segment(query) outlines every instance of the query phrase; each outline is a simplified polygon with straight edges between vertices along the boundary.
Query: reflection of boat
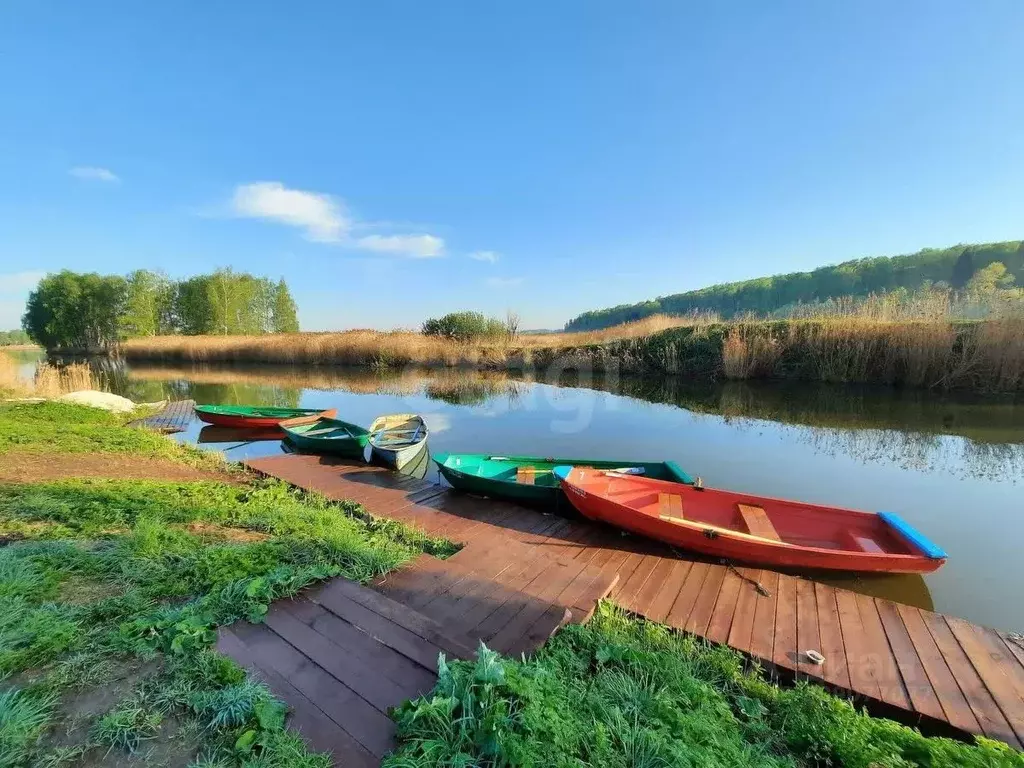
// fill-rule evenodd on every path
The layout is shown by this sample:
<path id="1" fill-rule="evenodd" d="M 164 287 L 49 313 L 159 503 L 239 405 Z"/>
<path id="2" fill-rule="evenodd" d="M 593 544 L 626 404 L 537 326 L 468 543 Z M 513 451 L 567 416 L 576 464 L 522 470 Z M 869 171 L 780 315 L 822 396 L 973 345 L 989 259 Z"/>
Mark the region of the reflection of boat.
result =
<path id="1" fill-rule="evenodd" d="M 282 426 L 289 442 L 300 451 L 312 453 L 325 453 L 362 459 L 369 436 L 368 431 L 362 427 L 336 419 L 321 417 L 311 424 Z"/>
<path id="2" fill-rule="evenodd" d="M 944 563 L 947 554 L 893 513 L 875 514 L 670 483 L 612 471 L 575 467 L 559 467 L 555 469 L 572 504 L 584 516 L 704 554 L 770 566 L 901 573 L 922 573 L 934 571 Z"/>
<path id="3" fill-rule="evenodd" d="M 441 473 L 450 484 L 458 490 L 536 504 L 550 505 L 556 503 L 560 492 L 558 479 L 552 474 L 554 467 L 562 465 L 579 465 L 603 469 L 628 469 L 648 477 L 678 483 L 692 484 L 693 480 L 674 462 L 635 462 L 612 460 L 559 459 L 523 456 L 493 456 L 482 454 L 437 454 L 434 458 Z"/>
<path id="4" fill-rule="evenodd" d="M 207 423 L 219 426 L 241 428 L 252 428 L 276 426 L 286 421 L 292 425 L 309 424 L 322 416 L 331 418 L 337 414 L 335 410 L 292 408 L 269 406 L 221 405 L 196 405 L 194 409 L 198 418 Z"/>
<path id="5" fill-rule="evenodd" d="M 236 443 L 281 440 L 285 437 L 285 432 L 278 427 L 251 428 L 252 429 L 207 425 L 200 430 L 197 440 L 199 444 L 218 443 Z"/>
<path id="6" fill-rule="evenodd" d="M 369 440 L 372 455 L 387 466 L 400 470 L 417 459 L 420 452 L 425 452 L 428 430 L 422 418 L 414 414 L 393 414 L 379 417 L 371 423 Z"/>

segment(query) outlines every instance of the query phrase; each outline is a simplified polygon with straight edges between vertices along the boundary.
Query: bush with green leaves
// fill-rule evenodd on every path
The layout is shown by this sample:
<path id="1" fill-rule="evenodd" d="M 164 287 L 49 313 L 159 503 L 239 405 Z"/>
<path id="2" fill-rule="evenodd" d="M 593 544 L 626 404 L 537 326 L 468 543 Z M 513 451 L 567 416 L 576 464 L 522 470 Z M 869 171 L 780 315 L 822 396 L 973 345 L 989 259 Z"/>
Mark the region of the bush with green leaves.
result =
<path id="1" fill-rule="evenodd" d="M 439 318 L 431 318 L 424 322 L 422 328 L 422 334 L 429 336 L 437 336 L 460 341 L 466 341 L 482 339 L 496 339 L 511 336 L 509 324 L 497 318 L 489 318 L 478 312 L 464 311 L 447 314 Z"/>

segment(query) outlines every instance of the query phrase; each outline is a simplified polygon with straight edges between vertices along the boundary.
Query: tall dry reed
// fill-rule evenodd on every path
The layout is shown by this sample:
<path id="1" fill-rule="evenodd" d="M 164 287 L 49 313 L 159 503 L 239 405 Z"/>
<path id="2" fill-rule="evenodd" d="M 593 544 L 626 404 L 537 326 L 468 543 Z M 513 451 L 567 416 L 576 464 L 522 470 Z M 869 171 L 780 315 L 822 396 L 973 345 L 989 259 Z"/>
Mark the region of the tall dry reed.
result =
<path id="1" fill-rule="evenodd" d="M 38 363 L 32 378 L 26 378 L 21 375 L 21 365 L 9 355 L 0 352 L 0 390 L 14 396 L 25 397 L 54 397 L 74 391 L 102 389 L 101 383 L 88 364 L 83 362 L 59 366 L 44 362 Z"/>
<path id="2" fill-rule="evenodd" d="M 123 344 L 121 352 L 128 359 L 164 360 L 198 362 L 258 362 L 300 364 L 335 364 L 368 366 L 385 368 L 413 364 L 431 367 L 462 366 L 493 368 L 505 367 L 510 361 L 527 359 L 532 351 L 584 346 L 644 337 L 675 327 L 708 324 L 713 320 L 708 316 L 674 317 L 659 315 L 607 329 L 580 333 L 523 334 L 514 339 L 483 339 L 463 342 L 409 331 L 382 332 L 369 330 L 337 332 L 282 334 L 259 336 L 169 336 L 132 339 Z"/>

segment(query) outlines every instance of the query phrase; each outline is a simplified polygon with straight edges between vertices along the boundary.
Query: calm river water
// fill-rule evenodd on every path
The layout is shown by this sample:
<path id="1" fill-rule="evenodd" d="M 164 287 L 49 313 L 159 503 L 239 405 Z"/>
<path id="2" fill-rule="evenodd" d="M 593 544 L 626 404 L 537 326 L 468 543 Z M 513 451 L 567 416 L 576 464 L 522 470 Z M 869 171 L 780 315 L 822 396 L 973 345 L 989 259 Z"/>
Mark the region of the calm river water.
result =
<path id="1" fill-rule="evenodd" d="M 828 386 L 730 383 L 700 385 L 672 378 L 629 378 L 561 377 L 554 381 L 453 371 L 376 373 L 335 368 L 243 367 L 157 367 L 134 365 L 109 370 L 113 389 L 137 401 L 188 397 L 204 403 L 249 403 L 338 408 L 339 417 L 365 425 L 382 413 L 414 411 L 423 415 L 430 429 L 430 448 L 435 452 L 479 452 L 621 459 L 672 459 L 710 486 L 847 507 L 896 511 L 949 552 L 949 562 L 930 576 L 839 577 L 833 583 L 960 616 L 1005 630 L 1024 630 L 1024 457 L 1024 403 L 929 393 Z M 201 442 L 236 459 L 281 452 L 278 441 L 206 443 L 197 425 L 179 439 Z M 432 465 L 426 478 L 441 482 Z"/>

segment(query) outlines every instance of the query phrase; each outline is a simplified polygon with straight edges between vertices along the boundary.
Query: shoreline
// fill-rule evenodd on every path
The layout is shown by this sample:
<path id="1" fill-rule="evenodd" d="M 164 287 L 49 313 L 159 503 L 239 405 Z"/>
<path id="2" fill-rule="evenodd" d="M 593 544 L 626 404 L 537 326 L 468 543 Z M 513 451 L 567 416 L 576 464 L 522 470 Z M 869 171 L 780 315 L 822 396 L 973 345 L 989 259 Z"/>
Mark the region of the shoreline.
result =
<path id="1" fill-rule="evenodd" d="M 424 336 L 414 332 L 380 332 L 360 331 L 242 336 L 175 336 L 132 339 L 106 354 L 130 361 L 189 363 L 244 363 L 349 366 L 386 371 L 404 367 L 482 371 L 585 371 L 602 373 L 679 375 L 710 380 L 789 380 L 883 385 L 898 388 L 972 391 L 982 393 L 1016 393 L 1024 391 L 1024 316 L 982 321 L 880 321 L 840 318 L 679 325 L 649 332 L 640 323 L 596 334 L 554 334 L 509 340 L 466 342 Z"/>

